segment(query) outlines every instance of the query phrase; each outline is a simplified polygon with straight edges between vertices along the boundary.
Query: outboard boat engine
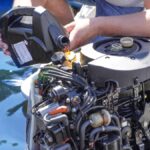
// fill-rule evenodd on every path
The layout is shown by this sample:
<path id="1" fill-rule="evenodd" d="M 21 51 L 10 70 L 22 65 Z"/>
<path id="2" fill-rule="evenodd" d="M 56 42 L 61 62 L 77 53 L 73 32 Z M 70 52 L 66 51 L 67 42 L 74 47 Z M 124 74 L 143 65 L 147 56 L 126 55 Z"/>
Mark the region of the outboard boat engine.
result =
<path id="1" fill-rule="evenodd" d="M 73 52 L 68 51 L 64 53 L 55 51 L 63 48 L 69 44 L 69 41 L 65 34 L 63 29 L 49 13 L 42 8 L 18 8 L 7 13 L 1 20 L 3 20 L 2 25 L 3 36 L 5 40 L 9 45 L 12 56 L 18 67 L 36 63 L 49 61 L 51 56 L 51 62 L 42 66 L 36 73 L 31 76 L 31 83 L 30 100 L 28 104 L 27 131 L 27 142 L 29 150 L 100 150 L 149 150 L 150 142 L 150 53 L 150 42 L 148 38 L 126 37 L 118 37 L 102 40 L 93 44 L 89 44 L 81 48 L 81 50 Z M 22 16 L 30 16 L 32 21 L 30 23 L 26 23 Z"/>
<path id="2" fill-rule="evenodd" d="M 142 38 L 120 37 L 116 37 L 100 41 L 96 43 L 87 45 L 81 48 L 80 55 L 80 62 L 74 61 L 73 60 L 71 68 L 66 65 L 66 63 L 54 64 L 53 62 L 41 68 L 37 74 L 33 77 L 34 81 L 33 80 L 34 93 L 32 97 L 33 102 L 30 108 L 32 111 L 32 117 L 28 120 L 32 125 L 28 127 L 28 137 L 29 149 L 36 149 L 35 146 L 40 147 L 40 150 L 52 149 L 57 150 L 100 150 L 149 150 L 150 140 L 150 70 L 150 43 L 148 39 Z M 36 128 L 33 129 L 32 118 L 34 115 L 34 126 L 36 123 Z M 34 131 L 31 136 L 31 131 Z"/>
<path id="3" fill-rule="evenodd" d="M 19 8 L 14 8 L 3 15 L 0 19 L 0 27 L 2 35 L 3 40 L 9 45 L 9 50 L 11 54 L 11 56 L 13 60 L 18 67 L 26 66 L 39 63 L 43 63 L 50 62 L 52 54 L 56 51 L 57 51 L 62 49 L 69 44 L 69 40 L 67 37 L 63 28 L 54 17 L 50 12 L 42 7 L 38 7 L 34 8 L 30 7 L 17 7 Z"/>

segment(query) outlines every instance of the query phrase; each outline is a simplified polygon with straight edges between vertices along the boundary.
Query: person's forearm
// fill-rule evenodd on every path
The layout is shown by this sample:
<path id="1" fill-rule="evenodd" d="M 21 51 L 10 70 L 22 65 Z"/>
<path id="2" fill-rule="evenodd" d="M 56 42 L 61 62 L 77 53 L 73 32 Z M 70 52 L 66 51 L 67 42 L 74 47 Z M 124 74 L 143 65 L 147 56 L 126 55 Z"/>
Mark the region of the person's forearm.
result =
<path id="1" fill-rule="evenodd" d="M 95 35 L 115 36 L 117 35 L 126 36 L 141 36 L 150 37 L 150 10 L 146 10 L 142 12 L 129 15 L 117 16 L 101 17 L 93 18 L 95 19 L 91 21 L 91 24 L 94 24 L 94 29 Z"/>
<path id="2" fill-rule="evenodd" d="M 60 23 L 64 25 L 72 21 L 73 21 L 73 13 L 71 9 L 66 0 L 14 0 L 13 7 L 18 6 L 42 6 L 49 10 L 60 22 Z"/>
<path id="3" fill-rule="evenodd" d="M 64 25 L 72 21 L 73 21 L 73 13 L 71 9 L 66 0 L 47 0 L 47 3 L 45 5 L 46 8 L 54 14 L 54 16 L 56 16 L 60 22 Z"/>

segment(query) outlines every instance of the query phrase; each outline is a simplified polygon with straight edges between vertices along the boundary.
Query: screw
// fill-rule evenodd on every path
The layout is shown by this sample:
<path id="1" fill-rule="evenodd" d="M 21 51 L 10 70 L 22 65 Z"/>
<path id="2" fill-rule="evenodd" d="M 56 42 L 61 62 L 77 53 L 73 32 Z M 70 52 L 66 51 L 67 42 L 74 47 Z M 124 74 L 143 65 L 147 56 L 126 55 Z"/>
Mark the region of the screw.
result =
<path id="1" fill-rule="evenodd" d="M 76 108 L 72 108 L 72 112 L 75 113 L 76 113 L 77 109 L 76 111 Z"/>
<path id="2" fill-rule="evenodd" d="M 70 101 L 70 98 L 67 98 L 66 101 L 66 103 L 70 103 L 71 99 Z"/>

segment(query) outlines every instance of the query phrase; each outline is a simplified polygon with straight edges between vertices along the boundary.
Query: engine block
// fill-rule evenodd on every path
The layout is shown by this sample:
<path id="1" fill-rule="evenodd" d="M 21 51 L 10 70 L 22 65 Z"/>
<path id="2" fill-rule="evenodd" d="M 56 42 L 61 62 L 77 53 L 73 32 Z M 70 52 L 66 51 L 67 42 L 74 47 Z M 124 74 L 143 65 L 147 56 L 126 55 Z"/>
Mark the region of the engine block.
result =
<path id="1" fill-rule="evenodd" d="M 105 76 L 107 68 L 101 67 L 105 65 L 99 64 L 96 65 L 90 61 L 96 62 L 96 60 L 89 59 L 85 59 L 84 64 L 80 65 L 80 63 L 74 62 L 72 64 L 72 68 L 67 67 L 60 63 L 58 64 L 51 63 L 41 68 L 38 75 L 38 79 L 34 81 L 36 94 L 40 97 L 40 101 L 36 101 L 36 103 L 31 110 L 36 119 L 37 130 L 33 138 L 35 142 L 41 150 L 115 150 L 148 150 L 150 142 L 150 133 L 149 129 L 150 121 L 150 114 L 149 116 L 150 108 L 150 76 L 146 75 L 146 77 L 142 76 L 145 72 L 139 71 L 135 73 L 128 72 L 129 74 L 127 78 L 136 74 L 136 76 L 127 83 L 127 79 L 118 77 L 114 78 L 115 75 L 109 70 Z M 109 68 L 114 68 L 114 66 L 111 67 L 109 63 Z M 138 47 L 135 52 L 139 51 Z M 135 72 L 133 68 L 131 72 Z M 94 76 L 97 78 L 94 80 Z"/>

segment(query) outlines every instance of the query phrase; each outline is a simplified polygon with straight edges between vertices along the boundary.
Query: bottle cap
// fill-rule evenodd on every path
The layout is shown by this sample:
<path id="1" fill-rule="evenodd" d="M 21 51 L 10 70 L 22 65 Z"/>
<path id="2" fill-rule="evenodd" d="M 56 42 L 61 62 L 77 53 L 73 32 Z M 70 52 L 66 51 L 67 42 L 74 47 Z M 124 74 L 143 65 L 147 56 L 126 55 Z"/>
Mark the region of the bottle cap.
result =
<path id="1" fill-rule="evenodd" d="M 132 47 L 134 43 L 134 39 L 130 37 L 124 37 L 120 39 L 120 42 L 122 46 L 126 48 L 131 47 Z"/>

